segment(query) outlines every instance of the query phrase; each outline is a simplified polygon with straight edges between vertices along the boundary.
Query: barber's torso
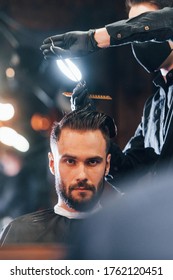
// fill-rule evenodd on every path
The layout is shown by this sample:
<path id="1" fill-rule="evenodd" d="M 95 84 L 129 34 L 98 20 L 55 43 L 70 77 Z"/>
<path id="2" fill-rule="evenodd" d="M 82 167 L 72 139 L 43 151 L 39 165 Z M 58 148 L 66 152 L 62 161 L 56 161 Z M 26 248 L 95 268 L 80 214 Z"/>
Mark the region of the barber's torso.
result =
<path id="1" fill-rule="evenodd" d="M 173 126 L 171 126 L 171 120 L 173 123 L 173 69 L 167 75 L 168 84 L 165 84 L 161 77 L 158 77 L 154 82 L 158 89 L 155 94 L 155 95 L 150 98 L 146 103 L 143 116 L 142 131 L 144 139 L 144 143 L 145 147 L 150 147 L 154 148 L 155 152 L 158 154 L 160 154 L 168 138 L 168 134 L 173 133 Z"/>

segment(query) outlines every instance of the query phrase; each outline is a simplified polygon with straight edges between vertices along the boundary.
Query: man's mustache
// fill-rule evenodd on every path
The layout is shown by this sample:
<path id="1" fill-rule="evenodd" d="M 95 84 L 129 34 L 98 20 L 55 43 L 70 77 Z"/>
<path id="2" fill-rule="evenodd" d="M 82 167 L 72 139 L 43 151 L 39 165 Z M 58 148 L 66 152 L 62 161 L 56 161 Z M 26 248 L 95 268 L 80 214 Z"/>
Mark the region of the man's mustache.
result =
<path id="1" fill-rule="evenodd" d="M 95 186 L 87 183 L 88 182 L 81 181 L 75 184 L 70 186 L 69 189 L 71 191 L 81 188 L 86 189 L 84 190 L 89 190 L 95 193 Z"/>

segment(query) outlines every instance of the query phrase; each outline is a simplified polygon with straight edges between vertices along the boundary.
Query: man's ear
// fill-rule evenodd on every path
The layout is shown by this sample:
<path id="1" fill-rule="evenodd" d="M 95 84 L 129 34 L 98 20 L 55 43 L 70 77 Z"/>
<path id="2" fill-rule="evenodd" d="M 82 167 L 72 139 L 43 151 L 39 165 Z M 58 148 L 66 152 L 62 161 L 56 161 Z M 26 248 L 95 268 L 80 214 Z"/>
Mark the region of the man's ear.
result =
<path id="1" fill-rule="evenodd" d="M 49 168 L 52 174 L 54 175 L 55 174 L 54 167 L 54 158 L 52 153 L 50 151 L 48 154 L 49 164 Z"/>
<path id="2" fill-rule="evenodd" d="M 106 160 L 106 165 L 105 172 L 105 176 L 107 176 L 109 172 L 110 168 L 111 154 L 108 154 Z"/>

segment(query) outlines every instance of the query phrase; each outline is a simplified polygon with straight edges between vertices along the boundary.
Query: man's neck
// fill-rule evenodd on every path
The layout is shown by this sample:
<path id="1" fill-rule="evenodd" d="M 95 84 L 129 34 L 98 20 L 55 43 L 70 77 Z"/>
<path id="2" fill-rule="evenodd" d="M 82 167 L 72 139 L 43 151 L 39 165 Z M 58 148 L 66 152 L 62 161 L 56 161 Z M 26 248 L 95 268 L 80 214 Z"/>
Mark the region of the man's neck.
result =
<path id="1" fill-rule="evenodd" d="M 162 69 L 160 70 L 163 77 L 166 83 L 166 76 L 169 71 L 164 69 Z"/>
<path id="2" fill-rule="evenodd" d="M 162 75 L 165 80 L 166 83 L 166 77 L 167 73 L 173 69 L 173 51 L 171 53 L 163 63 L 160 67 L 160 70 Z M 169 43 L 172 45 L 170 45 L 172 49 L 173 50 L 173 43 Z"/>
<path id="3" fill-rule="evenodd" d="M 97 205 L 91 210 L 86 212 L 79 212 L 75 210 L 73 211 L 68 210 L 72 208 L 65 209 L 65 208 L 61 206 L 57 203 L 54 207 L 54 212 L 59 215 L 64 216 L 70 219 L 81 219 L 86 218 L 97 212 L 102 208 L 99 202 Z"/>
<path id="4" fill-rule="evenodd" d="M 165 81 L 166 84 L 167 82 L 167 80 L 166 75 L 167 75 L 169 71 L 173 70 L 173 64 L 170 68 L 164 69 L 165 68 L 160 69 L 160 71 Z"/>

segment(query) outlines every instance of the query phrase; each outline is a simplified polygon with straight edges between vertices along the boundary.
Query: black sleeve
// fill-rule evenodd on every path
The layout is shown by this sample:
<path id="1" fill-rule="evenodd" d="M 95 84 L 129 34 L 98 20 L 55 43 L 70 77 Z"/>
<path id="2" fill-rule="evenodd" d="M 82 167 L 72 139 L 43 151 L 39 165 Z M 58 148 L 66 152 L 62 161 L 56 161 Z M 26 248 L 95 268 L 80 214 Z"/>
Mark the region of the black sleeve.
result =
<path id="1" fill-rule="evenodd" d="M 129 19 L 123 20 L 106 25 L 106 28 L 111 38 L 111 46 L 121 45 L 126 44 L 133 42 L 141 42 L 148 41 L 152 40 L 157 41 L 173 40 L 173 8 L 167 8 L 169 7 L 163 9 L 155 11 L 143 13 L 136 17 Z"/>
<path id="2" fill-rule="evenodd" d="M 124 149 L 122 150 L 114 143 L 112 143 L 111 148 L 111 161 L 110 174 L 114 179 L 114 181 L 126 175 L 133 174 L 137 173 L 143 175 L 151 171 L 153 167 L 159 158 L 159 155 L 155 152 L 154 148 L 145 146 L 145 136 L 144 138 L 145 130 L 146 125 L 144 120 L 148 118 L 148 112 L 150 112 L 150 108 L 152 103 L 152 95 L 146 102 L 144 107 L 143 114 L 141 121 L 136 130 L 133 137 L 129 140 Z"/>
<path id="3" fill-rule="evenodd" d="M 143 174 L 147 173 L 156 162 L 158 159 L 159 155 L 155 153 L 154 149 L 149 147 L 150 148 L 145 148 L 142 144 L 142 139 L 140 136 L 136 136 L 133 140 L 132 146 L 127 149 L 127 150 L 123 151 L 114 143 L 112 144 L 111 151 L 111 160 L 110 175 L 115 179 L 118 177 L 125 176 L 123 175 L 128 175 L 132 172 L 135 173 L 139 172 Z M 141 147 L 140 145 L 141 142 Z"/>

